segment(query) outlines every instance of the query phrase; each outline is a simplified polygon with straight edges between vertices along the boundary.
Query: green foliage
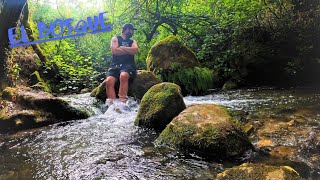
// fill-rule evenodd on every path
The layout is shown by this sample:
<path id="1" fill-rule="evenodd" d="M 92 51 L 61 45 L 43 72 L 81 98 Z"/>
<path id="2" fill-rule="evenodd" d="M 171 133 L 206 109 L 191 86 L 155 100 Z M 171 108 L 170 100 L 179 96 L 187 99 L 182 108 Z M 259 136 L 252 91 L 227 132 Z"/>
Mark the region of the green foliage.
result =
<path id="1" fill-rule="evenodd" d="M 320 8 L 319 1 L 315 0 L 298 1 L 286 0 L 275 1 L 271 0 L 171 0 L 155 1 L 147 0 L 143 1 L 137 0 L 104 1 L 96 0 L 80 1 L 60 0 L 53 2 L 42 0 L 29 0 L 29 5 L 32 21 L 37 22 L 41 21 L 47 24 L 56 20 L 71 18 L 75 21 L 107 11 L 109 20 L 113 25 L 113 32 L 89 35 L 51 43 L 44 43 L 40 45 L 50 61 L 46 66 L 48 74 L 42 77 L 51 77 L 50 70 L 58 73 L 50 82 L 53 91 L 77 91 L 86 86 L 94 86 L 104 78 L 103 74 L 109 66 L 111 58 L 110 41 L 113 36 L 120 34 L 122 25 L 127 22 L 133 22 L 138 28 L 133 37 L 137 42 L 139 47 L 139 52 L 134 56 L 138 69 L 145 69 L 147 56 L 150 49 L 156 42 L 170 35 L 178 35 L 196 54 L 202 66 L 213 70 L 222 82 L 218 82 L 221 85 L 228 81 L 244 84 L 254 79 L 259 83 L 273 83 L 277 80 L 296 79 L 300 76 L 313 72 L 317 72 L 320 57 L 318 40 L 320 36 Z M 175 81 L 184 81 L 181 77 L 191 74 L 197 74 L 196 70 L 185 70 L 181 70 L 174 75 Z M 192 83 L 185 83 L 189 93 L 196 94 L 203 90 L 203 86 L 198 84 L 193 87 L 189 85 L 198 81 L 192 81 Z M 31 28 L 38 33 L 35 25 Z"/>
<path id="2" fill-rule="evenodd" d="M 20 74 L 21 68 L 19 64 L 14 57 L 15 56 L 15 52 L 13 51 L 7 52 L 8 54 L 8 56 L 6 62 L 7 74 L 6 74 L 9 81 L 10 85 L 15 86 L 17 83 L 20 77 Z"/>
<path id="3" fill-rule="evenodd" d="M 51 42 L 44 46 L 44 51 L 47 53 L 53 53 L 49 55 L 49 62 L 47 62 L 47 69 L 48 71 L 55 67 L 59 71 L 55 78 L 61 80 L 58 82 L 51 81 L 55 85 L 54 87 L 55 91 L 64 92 L 68 92 L 79 91 L 85 87 L 91 87 L 92 75 L 93 68 L 92 66 L 91 57 L 84 57 L 76 48 L 74 44 L 70 43 L 66 40 L 58 42 Z"/>
<path id="4" fill-rule="evenodd" d="M 198 95 L 207 92 L 207 90 L 212 88 L 213 86 L 213 74 L 211 70 L 207 68 L 204 68 L 197 67 L 193 68 L 185 68 L 187 69 L 179 68 L 175 68 L 176 70 L 166 78 L 169 80 L 167 81 L 175 83 L 181 86 L 183 90 L 185 90 L 187 94 Z"/>
<path id="5" fill-rule="evenodd" d="M 50 86 L 42 79 L 38 71 L 36 71 L 32 73 L 31 76 L 34 75 L 35 75 L 38 81 L 39 82 L 34 85 L 30 87 L 33 87 L 42 89 L 46 92 L 51 92 Z"/>

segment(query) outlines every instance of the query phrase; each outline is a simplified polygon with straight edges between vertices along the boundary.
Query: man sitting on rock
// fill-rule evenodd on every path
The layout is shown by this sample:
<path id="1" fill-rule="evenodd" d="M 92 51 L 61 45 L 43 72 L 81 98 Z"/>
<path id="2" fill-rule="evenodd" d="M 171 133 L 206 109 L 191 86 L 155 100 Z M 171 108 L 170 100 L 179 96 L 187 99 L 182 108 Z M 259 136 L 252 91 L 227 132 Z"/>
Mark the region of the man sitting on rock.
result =
<path id="1" fill-rule="evenodd" d="M 106 101 L 108 106 L 112 105 L 116 99 L 115 86 L 116 81 L 120 81 L 119 94 L 118 92 L 119 100 L 125 104 L 128 98 L 126 93 L 128 93 L 129 81 L 132 82 L 136 76 L 136 67 L 134 59 L 134 55 L 138 52 L 138 46 L 135 40 L 130 39 L 133 35 L 136 29 L 132 23 L 123 24 L 121 36 L 117 36 L 112 38 L 111 43 L 112 57 L 112 61 L 107 73 L 106 86 L 107 99 Z"/>

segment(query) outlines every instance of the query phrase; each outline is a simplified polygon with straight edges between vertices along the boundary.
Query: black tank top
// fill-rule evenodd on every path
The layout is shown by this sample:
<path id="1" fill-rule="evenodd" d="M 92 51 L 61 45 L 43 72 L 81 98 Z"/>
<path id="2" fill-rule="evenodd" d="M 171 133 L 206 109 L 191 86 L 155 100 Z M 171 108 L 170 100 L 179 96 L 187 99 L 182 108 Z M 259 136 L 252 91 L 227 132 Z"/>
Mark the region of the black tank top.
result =
<path id="1" fill-rule="evenodd" d="M 135 68 L 135 66 L 134 55 L 113 55 L 112 57 L 112 61 L 111 65 L 117 65 L 121 64 L 126 65 L 130 65 L 130 66 Z M 119 47 L 122 46 L 131 47 L 133 42 L 134 41 L 130 39 L 124 40 L 121 36 L 117 36 Z"/>

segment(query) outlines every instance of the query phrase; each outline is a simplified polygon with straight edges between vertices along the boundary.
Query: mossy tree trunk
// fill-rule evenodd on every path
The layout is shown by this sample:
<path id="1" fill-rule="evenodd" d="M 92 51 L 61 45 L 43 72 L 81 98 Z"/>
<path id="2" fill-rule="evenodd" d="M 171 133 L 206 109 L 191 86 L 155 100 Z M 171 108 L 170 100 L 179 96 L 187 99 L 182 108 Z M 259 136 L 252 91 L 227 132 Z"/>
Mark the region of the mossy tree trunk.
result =
<path id="1" fill-rule="evenodd" d="M 47 61 L 47 59 L 43 52 L 38 44 L 33 44 L 31 45 L 33 49 L 38 56 L 41 61 L 43 67 Z M 30 27 L 30 23 L 28 22 L 29 20 L 27 19 L 25 23 L 24 23 L 27 35 L 30 42 L 32 42 L 36 40 L 34 36 L 34 34 L 32 28 Z"/>
<path id="2" fill-rule="evenodd" d="M 8 29 L 16 26 L 18 22 L 24 19 L 27 19 L 28 15 L 28 9 L 27 0 L 0 0 L 0 20 L 1 18 L 0 25 L 0 90 L 3 90 L 9 84 L 6 75 L 6 66 L 7 52 L 10 51 L 9 44 L 8 33 Z"/>

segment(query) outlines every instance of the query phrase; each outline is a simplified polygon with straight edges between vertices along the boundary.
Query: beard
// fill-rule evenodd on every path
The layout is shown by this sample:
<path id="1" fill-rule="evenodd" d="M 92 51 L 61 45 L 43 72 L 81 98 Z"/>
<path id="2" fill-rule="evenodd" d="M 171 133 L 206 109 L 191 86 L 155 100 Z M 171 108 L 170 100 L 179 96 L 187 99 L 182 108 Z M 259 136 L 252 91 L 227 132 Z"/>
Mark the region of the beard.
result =
<path id="1" fill-rule="evenodd" d="M 134 34 L 130 32 L 126 32 L 125 34 L 127 38 L 128 39 L 132 37 L 133 35 Z"/>

